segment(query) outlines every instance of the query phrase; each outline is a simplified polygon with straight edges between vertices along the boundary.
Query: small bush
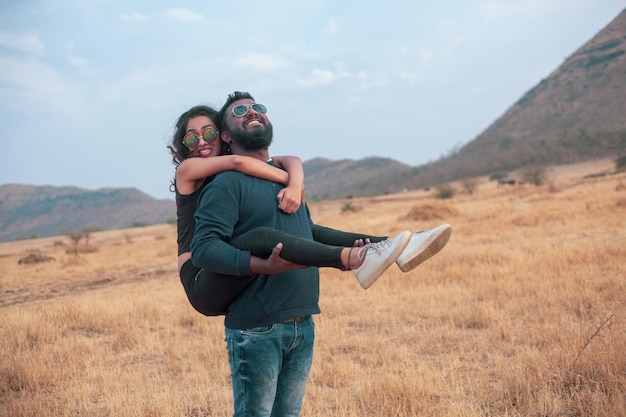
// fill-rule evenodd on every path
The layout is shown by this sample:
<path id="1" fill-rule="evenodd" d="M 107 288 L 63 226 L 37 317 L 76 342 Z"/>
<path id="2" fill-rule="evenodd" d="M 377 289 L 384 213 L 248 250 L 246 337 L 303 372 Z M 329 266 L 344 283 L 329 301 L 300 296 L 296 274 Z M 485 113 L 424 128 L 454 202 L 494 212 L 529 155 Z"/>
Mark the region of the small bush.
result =
<path id="1" fill-rule="evenodd" d="M 474 192 L 477 186 L 477 183 L 475 179 L 466 179 L 462 181 L 462 184 L 463 188 L 467 194 L 472 195 L 473 195 Z"/>
<path id="2" fill-rule="evenodd" d="M 32 253 L 27 256 L 22 258 L 18 261 L 18 264 L 22 265 L 23 264 L 35 264 L 45 262 L 56 261 L 56 259 L 47 255 L 37 254 Z"/>
<path id="3" fill-rule="evenodd" d="M 545 167 L 540 165 L 533 165 L 528 167 L 523 171 L 522 176 L 524 181 L 532 184 L 536 186 L 541 186 L 546 182 L 547 178 L 547 172 Z"/>
<path id="4" fill-rule="evenodd" d="M 399 221 L 410 221 L 429 222 L 435 220 L 446 220 L 459 214 L 457 209 L 448 205 L 444 205 L 444 202 L 439 204 L 424 204 L 413 207 L 406 215 L 399 217 Z"/>
<path id="5" fill-rule="evenodd" d="M 347 212 L 356 212 L 357 210 L 357 209 L 352 203 L 348 201 L 347 203 L 346 201 L 341 209 L 341 211 L 342 213 Z"/>
<path id="6" fill-rule="evenodd" d="M 504 171 L 497 171 L 493 173 L 492 173 L 489 178 L 490 181 L 498 181 L 503 179 L 507 177 L 508 176 L 508 172 Z"/>
<path id="7" fill-rule="evenodd" d="M 615 161 L 615 168 L 616 172 L 626 172 L 626 155 L 620 155 Z"/>
<path id="8" fill-rule="evenodd" d="M 448 184 L 442 184 L 437 186 L 436 197 L 440 199 L 449 199 L 454 197 L 457 191 L 452 185 Z"/>
<path id="9" fill-rule="evenodd" d="M 143 221 L 136 221 L 132 223 L 131 227 L 135 228 L 140 227 L 145 227 L 150 225 L 150 223 Z"/>

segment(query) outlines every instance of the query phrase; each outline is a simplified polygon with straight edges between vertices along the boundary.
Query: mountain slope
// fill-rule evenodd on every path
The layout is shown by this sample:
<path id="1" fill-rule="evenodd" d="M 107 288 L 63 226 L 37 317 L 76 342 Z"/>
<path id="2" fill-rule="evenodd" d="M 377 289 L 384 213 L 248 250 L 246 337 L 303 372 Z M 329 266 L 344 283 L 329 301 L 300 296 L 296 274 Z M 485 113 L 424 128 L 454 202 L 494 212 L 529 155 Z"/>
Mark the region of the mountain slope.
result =
<path id="1" fill-rule="evenodd" d="M 134 188 L 112 189 L 102 189 L 95 191 L 86 190 L 74 187 L 60 187 L 7 184 L 0 187 L 0 241 L 20 239 L 32 236 L 52 236 L 75 232 L 88 227 L 99 229 L 113 229 L 132 226 L 138 224 L 153 224 L 164 223 L 175 216 L 175 205 L 173 200 L 156 200 Z"/>
<path id="2" fill-rule="evenodd" d="M 355 197 L 372 196 L 398 192 L 410 186 L 416 169 L 391 159 L 372 157 L 356 161 L 350 160 L 331 161 L 327 159 L 317 158 L 303 163 L 305 175 L 306 195 L 309 201 Z"/>

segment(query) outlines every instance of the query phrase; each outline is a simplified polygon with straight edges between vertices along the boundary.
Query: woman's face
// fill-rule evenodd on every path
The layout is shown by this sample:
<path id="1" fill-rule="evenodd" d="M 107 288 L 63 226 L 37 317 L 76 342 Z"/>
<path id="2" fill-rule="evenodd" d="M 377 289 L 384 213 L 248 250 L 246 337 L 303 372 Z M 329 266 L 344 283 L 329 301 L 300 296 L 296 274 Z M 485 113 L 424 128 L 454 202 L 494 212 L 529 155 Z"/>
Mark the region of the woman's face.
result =
<path id="1" fill-rule="evenodd" d="M 191 134 L 196 136 L 197 142 L 191 146 L 188 146 L 192 157 L 201 157 L 205 158 L 219 155 L 221 150 L 221 146 L 219 138 L 218 129 L 216 124 L 213 120 L 206 116 L 196 116 L 189 120 L 186 127 L 186 137 Z"/>

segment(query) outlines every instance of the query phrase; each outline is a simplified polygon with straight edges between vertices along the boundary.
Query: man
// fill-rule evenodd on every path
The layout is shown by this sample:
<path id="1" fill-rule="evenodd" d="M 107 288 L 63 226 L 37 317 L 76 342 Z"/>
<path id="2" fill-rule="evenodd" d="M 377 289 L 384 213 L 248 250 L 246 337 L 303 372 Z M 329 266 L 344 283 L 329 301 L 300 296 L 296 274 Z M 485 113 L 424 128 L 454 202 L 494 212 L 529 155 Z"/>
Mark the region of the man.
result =
<path id="1" fill-rule="evenodd" d="M 259 226 L 267 226 L 312 240 L 311 223 L 307 208 L 303 205 L 295 214 L 287 215 L 276 209 L 276 196 L 282 185 L 230 171 L 219 174 L 201 195 L 196 215 L 196 230 L 192 244 L 192 258 L 195 265 L 207 267 L 217 272 L 237 277 L 254 274 L 259 274 L 231 304 L 225 318 L 225 332 L 231 370 L 235 411 L 234 416 L 299 416 L 312 361 L 314 336 L 314 326 L 311 315 L 319 313 L 319 273 L 316 267 L 304 268 L 286 263 L 279 266 L 269 264 L 229 245 L 230 239 Z M 270 160 L 268 148 L 272 140 L 272 125 L 249 94 L 236 92 L 230 96 L 220 111 L 222 128 L 221 139 L 229 145 L 234 154 L 251 156 L 264 161 Z"/>
<path id="2" fill-rule="evenodd" d="M 233 238 L 260 226 L 266 226 L 308 239 L 312 239 L 311 220 L 305 204 L 294 214 L 285 214 L 276 209 L 276 196 L 282 185 L 234 171 L 228 171 L 219 174 L 202 192 L 196 213 L 196 229 L 191 246 L 192 260 L 194 265 L 232 276 L 233 281 L 243 276 L 257 275 L 229 306 L 225 319 L 225 331 L 231 371 L 235 410 L 234 416 L 299 416 L 311 366 L 314 341 L 314 326 L 311 315 L 319 313 L 319 273 L 316 267 L 305 268 L 279 260 L 277 248 L 267 261 L 228 245 Z M 229 145 L 234 154 L 250 156 L 266 162 L 271 162 L 268 149 L 272 141 L 272 126 L 267 117 L 265 106 L 256 103 L 249 93 L 236 92 L 230 95 L 220 111 L 221 139 Z M 410 236 L 406 236 L 392 257 L 391 264 L 406 246 Z M 409 259 L 417 258 L 424 250 L 421 246 L 419 250 L 412 250 Z M 419 238 L 420 242 L 429 240 L 428 247 L 432 248 L 433 238 Z M 385 251 L 394 245 L 386 244 Z"/>

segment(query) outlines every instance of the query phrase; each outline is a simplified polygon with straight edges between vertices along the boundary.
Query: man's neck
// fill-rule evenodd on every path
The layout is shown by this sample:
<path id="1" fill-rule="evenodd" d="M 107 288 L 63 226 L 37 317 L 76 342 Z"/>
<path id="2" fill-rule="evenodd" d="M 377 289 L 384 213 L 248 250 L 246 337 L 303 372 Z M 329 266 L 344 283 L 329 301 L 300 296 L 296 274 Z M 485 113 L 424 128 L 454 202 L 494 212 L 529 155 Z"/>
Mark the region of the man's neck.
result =
<path id="1" fill-rule="evenodd" d="M 268 149 L 254 150 L 244 150 L 237 147 L 232 147 L 233 154 L 251 157 L 266 162 L 270 159 L 269 157 L 269 153 Z"/>

